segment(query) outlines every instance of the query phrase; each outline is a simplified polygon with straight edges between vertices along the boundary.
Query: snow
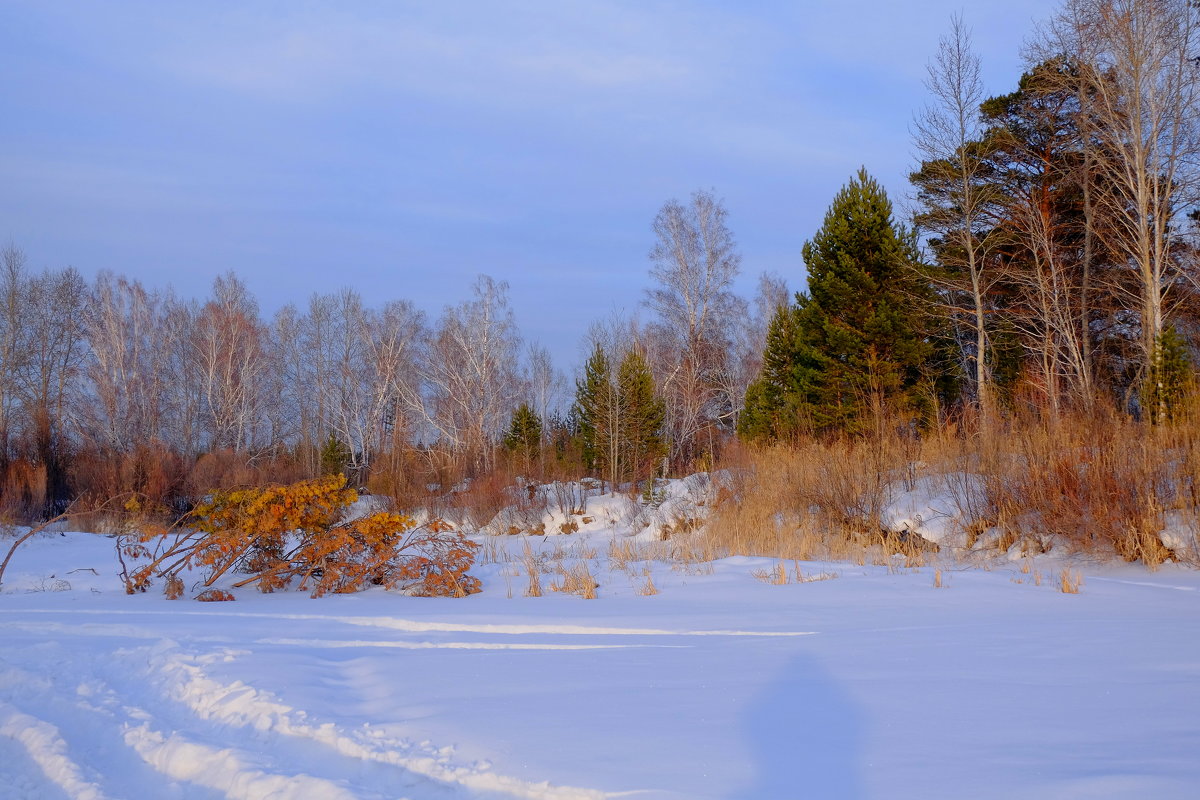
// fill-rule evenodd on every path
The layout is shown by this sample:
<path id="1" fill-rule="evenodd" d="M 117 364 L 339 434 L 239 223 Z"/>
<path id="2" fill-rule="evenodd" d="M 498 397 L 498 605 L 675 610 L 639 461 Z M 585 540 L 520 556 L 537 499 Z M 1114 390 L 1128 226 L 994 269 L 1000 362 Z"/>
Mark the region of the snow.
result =
<path id="1" fill-rule="evenodd" d="M 634 519 L 656 515 L 682 496 L 672 489 L 654 512 L 620 507 L 617 497 L 591 498 L 593 521 L 572 535 L 494 537 L 491 557 L 476 567 L 485 591 L 465 599 L 422 599 L 375 590 L 314 600 L 303 593 L 237 591 L 237 602 L 205 604 L 122 592 L 111 539 L 87 533 L 35 537 L 15 555 L 0 596 L 0 795 L 6 798 L 485 798 L 701 800 L 712 798 L 1194 798 L 1200 783 L 1200 573 L 1171 564 L 1154 573 L 1137 566 L 1074 562 L 1085 578 L 1080 595 L 1059 593 L 1057 571 L 1067 564 L 1048 555 L 968 569 L 948 560 L 920 568 L 802 562 L 804 576 L 838 575 L 832 579 L 774 585 L 754 577 L 775 567 L 772 559 L 735 557 L 704 565 L 664 562 L 650 522 L 637 534 Z M 544 597 L 526 597 L 522 558 L 527 543 L 547 568 L 584 562 L 600 584 L 595 601 L 551 590 L 553 571 L 542 576 Z M 921 515 L 937 500 L 936 487 L 917 488 L 897 517 Z M 636 551 L 624 568 L 607 553 L 613 536 Z M 616 533 L 599 519 L 608 513 L 625 521 Z M 660 593 L 639 595 L 648 572 Z"/>
<path id="2" fill-rule="evenodd" d="M 965 545 L 964 526 L 958 506 L 953 494 L 947 487 L 947 479 L 943 476 L 924 476 L 913 481 L 912 488 L 890 487 L 892 496 L 881 515 L 881 522 L 889 531 L 914 533 L 926 540 L 938 544 L 953 544 L 959 546 Z M 969 476 L 964 479 L 974 483 L 974 476 Z"/>

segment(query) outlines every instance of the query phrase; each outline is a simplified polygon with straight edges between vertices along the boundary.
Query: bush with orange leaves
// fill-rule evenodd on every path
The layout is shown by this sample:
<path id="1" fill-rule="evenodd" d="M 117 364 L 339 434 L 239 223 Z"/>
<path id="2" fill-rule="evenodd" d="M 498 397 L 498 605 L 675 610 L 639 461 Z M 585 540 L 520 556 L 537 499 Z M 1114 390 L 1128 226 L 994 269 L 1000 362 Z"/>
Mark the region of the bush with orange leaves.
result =
<path id="1" fill-rule="evenodd" d="M 355 491 L 346 487 L 344 476 L 332 476 L 288 485 L 217 492 L 170 528 L 149 526 L 120 540 L 118 554 L 135 560 L 134 569 L 124 571 L 127 592 L 145 591 L 155 578 L 163 578 L 168 598 L 183 595 L 183 574 L 196 569 L 200 575 L 199 584 L 206 589 L 230 572 L 250 574 L 232 585 L 232 589 L 255 583 L 263 593 L 296 586 L 317 597 L 330 593 L 354 592 L 376 585 L 426 596 L 462 596 L 479 591 L 480 582 L 467 574 L 479 546 L 437 520 L 420 527 L 408 516 L 383 511 L 355 519 L 344 520 L 345 509 L 358 498 Z"/>

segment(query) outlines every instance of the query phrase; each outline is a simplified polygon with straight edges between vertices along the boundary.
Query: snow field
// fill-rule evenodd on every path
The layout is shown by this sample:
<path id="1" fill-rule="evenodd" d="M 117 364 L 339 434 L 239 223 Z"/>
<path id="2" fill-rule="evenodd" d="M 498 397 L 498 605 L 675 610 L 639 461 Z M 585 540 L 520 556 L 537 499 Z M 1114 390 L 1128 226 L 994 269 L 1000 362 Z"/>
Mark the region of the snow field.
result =
<path id="1" fill-rule="evenodd" d="M 586 531 L 570 536 L 499 538 L 490 562 L 476 567 L 485 591 L 464 600 L 410 598 L 378 591 L 312 600 L 303 594 L 239 592 L 236 603 L 204 604 L 122 593 L 107 538 L 82 534 L 41 536 L 16 556 L 0 605 L 0 796 L 18 798 L 602 798 L 989 798 L 1194 797 L 1200 782 L 1200 632 L 1197 573 L 1170 566 L 1154 574 L 1129 566 L 1074 564 L 1086 577 L 1081 595 L 1063 595 L 1054 585 L 1059 563 L 1045 558 L 966 571 L 949 562 L 916 568 L 801 563 L 805 576 L 838 574 L 834 579 L 776 586 L 753 576 L 775 568 L 771 559 L 728 558 L 707 566 L 641 559 L 660 553 L 654 545 L 611 549 L 606 534 Z M 596 601 L 550 590 L 557 569 L 584 561 L 597 580 Z M 544 568 L 544 597 L 524 597 L 526 543 Z M 637 593 L 647 572 L 660 590 L 651 597 Z M 933 572 L 940 567 L 944 589 L 934 588 Z"/>

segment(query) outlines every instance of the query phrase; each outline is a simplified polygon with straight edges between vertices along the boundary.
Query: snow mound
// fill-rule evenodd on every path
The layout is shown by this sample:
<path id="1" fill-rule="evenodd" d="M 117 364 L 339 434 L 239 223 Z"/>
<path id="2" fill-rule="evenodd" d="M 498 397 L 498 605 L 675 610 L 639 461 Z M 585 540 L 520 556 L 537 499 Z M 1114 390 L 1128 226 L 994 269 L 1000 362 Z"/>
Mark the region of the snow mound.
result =
<path id="1" fill-rule="evenodd" d="M 943 478 L 923 477 L 913 482 L 913 488 L 896 492 L 881 514 L 881 524 L 891 532 L 915 534 L 928 541 L 940 545 L 965 546 L 964 520 L 960 518 L 958 506 L 954 496 L 948 489 Z"/>

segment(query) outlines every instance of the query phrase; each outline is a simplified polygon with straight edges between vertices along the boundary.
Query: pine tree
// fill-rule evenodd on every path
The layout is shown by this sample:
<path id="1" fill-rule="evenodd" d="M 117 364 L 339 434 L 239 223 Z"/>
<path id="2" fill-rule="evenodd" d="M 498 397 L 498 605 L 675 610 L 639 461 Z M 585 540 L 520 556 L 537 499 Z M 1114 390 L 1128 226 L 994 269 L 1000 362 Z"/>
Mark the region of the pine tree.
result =
<path id="1" fill-rule="evenodd" d="M 576 397 L 572 413 L 577 422 L 584 468 L 588 470 L 598 470 L 602 461 L 602 452 L 610 449 L 605 446 L 609 438 L 609 422 L 613 395 L 610 362 L 601 344 L 596 344 L 584 367 L 584 374 L 576 385 Z"/>
<path id="2" fill-rule="evenodd" d="M 323 476 L 334 475 L 346 475 L 351 464 L 352 454 L 348 446 L 332 433 L 321 450 L 320 455 L 321 468 Z"/>
<path id="3" fill-rule="evenodd" d="M 506 450 L 521 460 L 524 467 L 528 469 L 538 455 L 541 447 L 543 428 L 541 419 L 527 403 L 522 403 L 514 412 L 507 431 L 502 442 Z"/>
<path id="4" fill-rule="evenodd" d="M 651 476 L 658 462 L 665 454 L 665 446 L 661 435 L 665 414 L 665 405 L 662 399 L 656 396 L 653 378 L 647 362 L 639 350 L 635 348 L 628 351 L 618 368 L 617 388 L 623 413 L 620 435 L 621 463 L 621 479 L 641 480 Z"/>
<path id="5" fill-rule="evenodd" d="M 1143 383 L 1143 417 L 1155 424 L 1163 424 L 1176 421 L 1183 411 L 1187 399 L 1193 390 L 1193 369 L 1187 342 L 1174 325 L 1169 325 L 1158 338 L 1150 375 Z"/>
<path id="6" fill-rule="evenodd" d="M 742 437 L 750 439 L 776 438 L 795 431 L 797 417 L 793 394 L 787 389 L 794 384 L 793 373 L 797 358 L 796 345 L 796 311 L 793 305 L 779 305 L 768 326 L 760 375 L 747 388 L 743 412 L 737 430 Z"/>
<path id="7" fill-rule="evenodd" d="M 742 430 L 750 436 L 782 436 L 801 429 L 861 431 L 882 408 L 907 414 L 923 411 L 922 382 L 933 348 L 928 338 L 931 293 L 914 268 L 917 258 L 914 238 L 894 223 L 891 204 L 883 188 L 862 169 L 835 198 L 818 233 L 804 246 L 803 256 L 808 272 L 808 293 L 797 293 L 795 306 L 778 312 L 769 333 L 762 374 L 747 393 L 747 418 Z"/>

